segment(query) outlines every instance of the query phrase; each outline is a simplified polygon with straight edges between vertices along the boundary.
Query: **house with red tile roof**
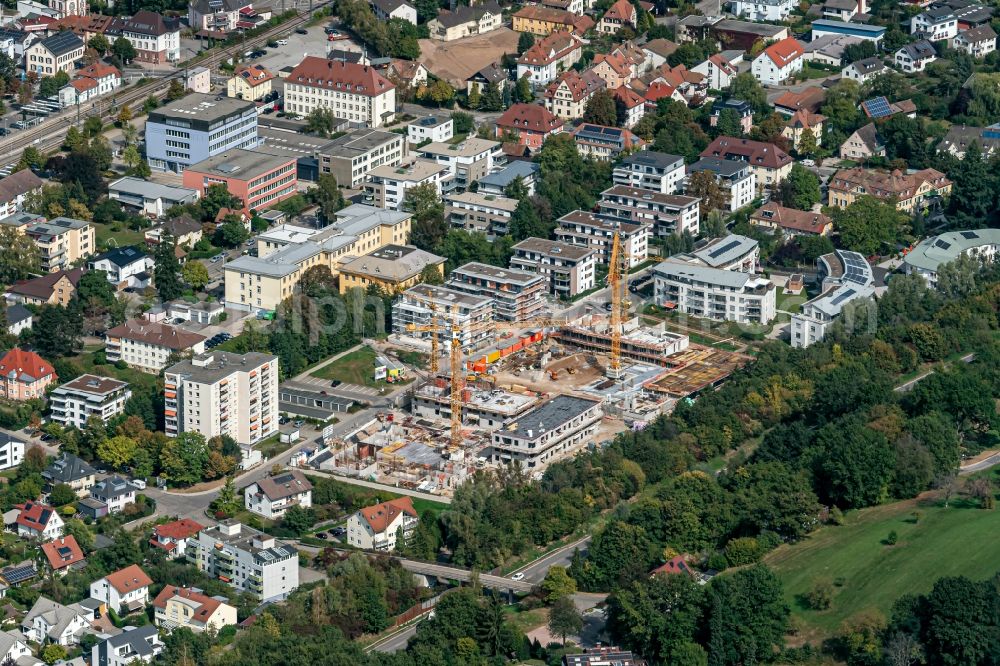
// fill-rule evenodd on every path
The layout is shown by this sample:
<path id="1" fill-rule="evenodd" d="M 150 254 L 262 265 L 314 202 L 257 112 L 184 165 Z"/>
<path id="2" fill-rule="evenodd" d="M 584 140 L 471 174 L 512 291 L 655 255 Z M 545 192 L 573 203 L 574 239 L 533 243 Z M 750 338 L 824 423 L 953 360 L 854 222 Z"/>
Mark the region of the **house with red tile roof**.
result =
<path id="1" fill-rule="evenodd" d="M 41 549 L 54 573 L 61 576 L 66 574 L 72 568 L 78 568 L 85 565 L 85 557 L 73 534 L 43 543 Z"/>
<path id="2" fill-rule="evenodd" d="M 15 401 L 23 401 L 31 399 L 44 397 L 46 387 L 58 379 L 53 366 L 34 352 L 13 348 L 0 358 L 0 397 Z"/>
<path id="3" fill-rule="evenodd" d="M 63 536 L 64 522 L 53 507 L 37 502 L 29 501 L 15 507 L 20 510 L 16 520 L 17 532 L 19 536 L 26 538 L 47 541 Z"/>
<path id="4" fill-rule="evenodd" d="M 634 5 L 628 0 L 616 0 L 602 17 L 597 26 L 597 31 L 606 34 L 614 34 L 623 28 L 627 27 L 636 28 L 638 19 L 638 13 Z"/>
<path id="5" fill-rule="evenodd" d="M 155 526 L 148 544 L 166 551 L 168 559 L 174 559 L 185 554 L 188 538 L 196 535 L 205 527 L 195 521 L 186 518 Z"/>
<path id="6" fill-rule="evenodd" d="M 78 71 L 73 79 L 59 91 L 59 98 L 63 106 L 72 106 L 112 92 L 122 85 L 122 74 L 116 67 L 102 63 L 97 62 Z"/>
<path id="7" fill-rule="evenodd" d="M 695 574 L 688 565 L 683 556 L 678 555 L 670 559 L 669 561 L 650 572 L 650 576 L 663 575 L 687 575 L 693 578 L 697 578 Z"/>
<path id="8" fill-rule="evenodd" d="M 169 631 L 179 627 L 184 627 L 198 633 L 209 629 L 217 632 L 224 627 L 237 624 L 237 609 L 217 598 L 210 597 L 198 589 L 166 585 L 153 601 L 154 613 L 154 621 L 157 626 Z"/>
<path id="9" fill-rule="evenodd" d="M 770 201 L 759 208 L 751 215 L 749 220 L 751 225 L 772 230 L 780 230 L 785 237 L 801 236 L 826 236 L 832 231 L 832 221 L 828 216 L 818 213 L 787 208 L 774 201 Z"/>
<path id="10" fill-rule="evenodd" d="M 777 112 L 787 116 L 793 115 L 796 111 L 803 110 L 816 113 L 824 103 L 826 92 L 823 88 L 816 86 L 810 86 L 799 92 L 789 91 L 783 93 L 772 103 Z"/>
<path id="11" fill-rule="evenodd" d="M 560 71 L 566 71 L 581 58 L 583 40 L 568 31 L 556 31 L 541 39 L 528 49 L 517 59 L 517 78 L 529 77 L 532 84 L 537 85 L 544 85 L 554 80 Z"/>
<path id="12" fill-rule="evenodd" d="M 227 96 L 246 100 L 257 101 L 271 93 L 275 77 L 273 73 L 262 65 L 255 63 L 238 66 L 232 76 L 227 82 Z"/>
<path id="13" fill-rule="evenodd" d="M 806 131 L 811 132 L 817 146 L 821 146 L 824 125 L 826 117 L 822 115 L 804 110 L 799 110 L 788 119 L 782 131 L 782 136 L 788 140 L 794 150 L 799 150 L 802 138 Z"/>
<path id="14" fill-rule="evenodd" d="M 539 150 L 547 137 L 563 132 L 563 121 L 542 106 L 535 104 L 518 103 L 511 106 L 496 120 L 496 137 L 501 138 L 509 133 L 515 135 L 518 141 L 532 150 Z"/>
<path id="15" fill-rule="evenodd" d="M 402 531 L 404 538 L 414 530 L 419 520 L 410 497 L 405 496 L 379 504 L 360 509 L 348 519 L 347 526 L 348 543 L 356 547 L 369 550 L 390 551 L 396 547 L 397 534 Z"/>
<path id="16" fill-rule="evenodd" d="M 753 74 L 763 85 L 777 85 L 793 77 L 802 70 L 804 63 L 804 46 L 797 40 L 791 37 L 787 37 L 770 45 L 753 60 L 751 70 Z"/>
<path id="17" fill-rule="evenodd" d="M 715 90 L 726 90 L 738 73 L 737 65 L 743 60 L 741 55 L 737 61 L 729 61 L 721 52 L 712 55 L 703 62 L 693 67 L 691 71 L 704 75 L 708 87 Z"/>
<path id="18" fill-rule="evenodd" d="M 605 89 L 605 84 L 597 75 L 590 71 L 578 73 L 574 69 L 563 73 L 547 87 L 544 95 L 546 108 L 555 115 L 566 120 L 574 120 L 583 116 L 587 102 L 598 92 Z"/>
<path id="19" fill-rule="evenodd" d="M 614 95 L 617 103 L 622 105 L 626 112 L 625 122 L 622 123 L 623 127 L 630 129 L 634 127 L 645 114 L 646 106 L 646 99 L 627 86 L 624 85 L 615 90 Z"/>
<path id="20" fill-rule="evenodd" d="M 608 88 L 614 90 L 630 82 L 636 74 L 634 65 L 630 62 L 623 53 L 618 52 L 610 54 L 596 54 L 592 65 L 589 69 L 602 79 Z"/>
<path id="21" fill-rule="evenodd" d="M 747 162 L 756 176 L 757 188 L 771 188 L 783 181 L 790 172 L 794 161 L 787 153 L 773 144 L 735 137 L 719 136 L 699 156 L 704 157 L 712 157 Z"/>
<path id="22" fill-rule="evenodd" d="M 145 606 L 149 600 L 149 587 L 153 582 L 147 574 L 137 565 L 130 565 L 95 581 L 90 584 L 90 597 L 106 604 L 108 608 L 117 611 L 134 612 Z"/>

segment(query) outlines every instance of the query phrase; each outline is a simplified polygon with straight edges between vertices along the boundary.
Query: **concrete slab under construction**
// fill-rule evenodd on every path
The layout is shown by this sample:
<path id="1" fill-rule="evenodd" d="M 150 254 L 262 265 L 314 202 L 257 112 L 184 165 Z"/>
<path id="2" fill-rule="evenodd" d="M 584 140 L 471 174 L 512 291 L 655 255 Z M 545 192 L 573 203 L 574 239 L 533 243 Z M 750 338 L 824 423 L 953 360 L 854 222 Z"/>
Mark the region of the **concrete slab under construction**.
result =
<path id="1" fill-rule="evenodd" d="M 688 351 L 672 360 L 672 365 L 656 379 L 646 384 L 647 389 L 678 399 L 690 396 L 710 387 L 715 387 L 737 370 L 751 361 L 752 357 L 742 354 L 696 345 L 692 345 Z"/>

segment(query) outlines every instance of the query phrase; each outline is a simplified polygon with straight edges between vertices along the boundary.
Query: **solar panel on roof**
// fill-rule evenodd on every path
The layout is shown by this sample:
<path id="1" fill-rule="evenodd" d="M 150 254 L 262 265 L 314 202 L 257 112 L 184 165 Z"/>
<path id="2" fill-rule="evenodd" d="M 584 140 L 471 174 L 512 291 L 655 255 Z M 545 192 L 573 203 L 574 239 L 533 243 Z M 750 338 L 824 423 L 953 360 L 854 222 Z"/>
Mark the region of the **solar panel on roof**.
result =
<path id="1" fill-rule="evenodd" d="M 38 575 L 33 565 L 5 569 L 2 573 L 2 577 L 10 584 L 16 584 L 30 579 Z"/>
<path id="2" fill-rule="evenodd" d="M 973 231 L 964 231 L 960 232 L 962 237 L 968 239 L 978 239 L 979 235 Z"/>
<path id="3" fill-rule="evenodd" d="M 940 248 L 944 250 L 948 250 L 950 248 L 951 244 L 943 240 L 939 239 L 934 243 L 935 246 Z"/>
<path id="4" fill-rule="evenodd" d="M 740 245 L 740 241 L 736 241 L 734 240 L 720 247 L 715 249 L 708 254 L 712 258 L 716 258 L 721 255 L 727 252 Z"/>
<path id="5" fill-rule="evenodd" d="M 862 104 L 868 116 L 874 118 L 878 118 L 890 116 L 892 113 L 888 100 L 884 97 L 878 97 L 862 102 Z"/>

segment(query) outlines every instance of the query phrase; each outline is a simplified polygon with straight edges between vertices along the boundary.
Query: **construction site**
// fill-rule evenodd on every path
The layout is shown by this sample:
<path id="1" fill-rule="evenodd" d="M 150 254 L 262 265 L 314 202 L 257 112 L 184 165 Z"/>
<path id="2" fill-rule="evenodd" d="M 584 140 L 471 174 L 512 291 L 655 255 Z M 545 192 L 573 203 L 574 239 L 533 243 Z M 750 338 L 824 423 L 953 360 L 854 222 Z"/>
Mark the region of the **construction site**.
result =
<path id="1" fill-rule="evenodd" d="M 430 307 L 420 323 L 411 323 L 394 342 L 430 352 L 429 377 L 413 387 L 408 411 L 386 411 L 343 440 L 329 441 L 307 463 L 330 472 L 446 495 L 478 469 L 515 462 L 537 477 L 549 464 L 585 449 L 602 446 L 627 429 L 640 430 L 661 414 L 669 413 L 680 400 L 694 400 L 701 391 L 711 390 L 752 359 L 746 355 L 692 343 L 686 334 L 667 330 L 664 322 L 648 327 L 630 313 L 623 287 L 625 272 L 616 237 L 608 279 L 612 298 L 611 313 L 590 314 L 571 320 L 537 319 L 512 323 L 499 321 L 492 328 L 493 344 L 471 353 L 463 348 L 462 320 L 447 308 Z"/>

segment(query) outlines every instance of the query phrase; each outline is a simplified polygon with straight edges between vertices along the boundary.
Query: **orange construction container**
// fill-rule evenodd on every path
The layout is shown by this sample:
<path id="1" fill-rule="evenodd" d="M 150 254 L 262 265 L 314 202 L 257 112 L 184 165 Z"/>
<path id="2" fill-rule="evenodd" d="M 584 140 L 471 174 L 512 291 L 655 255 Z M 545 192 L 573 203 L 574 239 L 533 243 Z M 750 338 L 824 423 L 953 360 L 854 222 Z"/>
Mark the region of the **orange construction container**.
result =
<path id="1" fill-rule="evenodd" d="M 473 365 L 473 371 L 481 373 L 486 371 L 487 367 L 487 363 L 484 361 L 476 361 Z M 471 392 L 469 396 L 466 399 L 467 402 L 471 397 Z"/>

